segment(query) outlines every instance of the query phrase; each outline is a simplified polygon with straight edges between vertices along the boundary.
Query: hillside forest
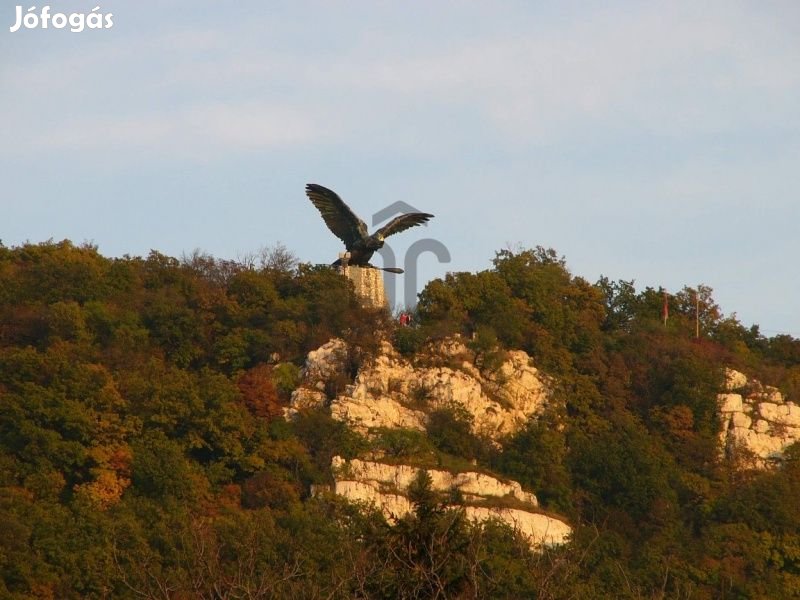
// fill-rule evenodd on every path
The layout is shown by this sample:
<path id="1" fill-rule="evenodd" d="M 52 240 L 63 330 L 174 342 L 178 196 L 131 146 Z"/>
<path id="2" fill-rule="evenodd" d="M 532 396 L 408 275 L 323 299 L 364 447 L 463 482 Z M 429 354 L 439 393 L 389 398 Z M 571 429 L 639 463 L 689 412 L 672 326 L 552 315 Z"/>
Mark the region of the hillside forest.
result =
<path id="1" fill-rule="evenodd" d="M 747 453 L 720 451 L 717 399 L 726 366 L 778 387 L 786 398 L 800 403 L 800 340 L 787 335 L 767 336 L 721 311 L 709 287 L 686 288 L 665 297 L 669 318 L 664 323 L 664 290 L 603 278 L 593 283 L 571 273 L 563 257 L 544 247 L 499 251 L 485 271 L 453 273 L 429 283 L 421 293 L 410 327 L 402 327 L 387 313 L 362 309 L 349 282 L 332 269 L 301 264 L 280 244 L 235 262 L 197 252 L 177 259 L 153 251 L 147 256 L 104 257 L 93 245 L 50 241 L 0 248 L 0 597 L 13 599 L 126 598 L 455 598 L 614 598 L 800 598 L 800 447 L 792 446 L 768 468 L 756 468 Z M 460 414 L 440 414 L 424 436 L 408 436 L 396 451 L 410 460 L 422 453 L 444 464 L 465 459 L 488 473 L 515 480 L 537 495 L 544 509 L 565 517 L 575 529 L 570 543 L 534 551 L 513 530 L 500 523 L 472 524 L 421 477 L 410 492 L 415 512 L 395 522 L 328 493 L 311 493 L 331 483 L 331 457 L 356 457 L 387 441 L 358 435 L 320 409 L 287 421 L 283 415 L 308 353 L 336 336 L 348 343 L 349 382 L 376 351 L 381 334 L 408 358 L 425 352 L 428 342 L 459 334 L 468 340 L 480 368 L 489 370 L 506 349 L 523 349 L 553 382 L 554 407 L 496 445 L 473 435 Z"/>

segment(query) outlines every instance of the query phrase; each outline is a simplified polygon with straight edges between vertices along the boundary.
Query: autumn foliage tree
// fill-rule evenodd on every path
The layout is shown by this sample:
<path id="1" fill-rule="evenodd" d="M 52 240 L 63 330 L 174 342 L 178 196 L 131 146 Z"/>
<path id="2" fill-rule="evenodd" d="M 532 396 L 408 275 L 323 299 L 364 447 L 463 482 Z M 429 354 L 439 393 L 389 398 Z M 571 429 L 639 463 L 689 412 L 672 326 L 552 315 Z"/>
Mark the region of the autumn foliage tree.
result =
<path id="1" fill-rule="evenodd" d="M 52 242 L 0 248 L 0 596 L 11 598 L 443 598 L 791 598 L 800 594 L 798 448 L 788 448 L 783 462 L 764 472 L 734 470 L 719 452 L 716 398 L 725 365 L 739 368 L 777 385 L 795 403 L 800 392 L 800 342 L 787 334 L 769 338 L 720 311 L 708 286 L 689 286 L 667 297 L 669 320 L 663 323 L 664 290 L 601 278 L 595 285 L 572 273 L 556 251 L 539 247 L 498 252 L 489 270 L 452 274 L 430 282 L 421 293 L 413 326 L 395 330 L 386 315 L 361 309 L 348 281 L 329 268 L 299 264 L 283 246 L 236 260 L 220 260 L 198 251 L 178 260 L 155 251 L 144 257 L 104 258 L 93 245 Z M 288 422 L 282 417 L 308 352 L 335 336 L 348 342 L 346 385 L 380 348 L 377 333 L 394 341 L 411 361 L 431 339 L 464 334 L 480 368 L 491 373 L 507 349 L 524 349 L 552 380 L 551 406 L 514 435 L 493 445 L 472 434 L 466 415 L 447 409 L 432 413 L 426 432 L 383 431 L 368 440 L 321 409 Z M 517 480 L 537 493 L 543 509 L 568 516 L 576 530 L 569 545 L 534 553 L 520 537 L 499 523 L 472 524 L 420 479 L 412 491 L 415 513 L 395 523 L 318 491 L 331 482 L 331 456 L 355 457 L 373 451 L 397 460 L 456 461 Z"/>

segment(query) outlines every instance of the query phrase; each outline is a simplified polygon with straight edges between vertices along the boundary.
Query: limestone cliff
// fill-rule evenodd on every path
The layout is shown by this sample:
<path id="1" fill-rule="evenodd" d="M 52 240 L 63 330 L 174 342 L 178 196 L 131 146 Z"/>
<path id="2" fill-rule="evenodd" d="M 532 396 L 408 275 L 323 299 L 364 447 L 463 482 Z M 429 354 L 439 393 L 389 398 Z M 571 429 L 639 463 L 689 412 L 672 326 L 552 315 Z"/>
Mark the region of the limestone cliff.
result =
<path id="1" fill-rule="evenodd" d="M 387 342 L 382 343 L 380 354 L 362 368 L 351 386 L 329 402 L 332 416 L 364 434 L 378 428 L 407 428 L 424 430 L 428 412 L 442 408 L 457 407 L 472 415 L 474 433 L 496 440 L 521 428 L 530 417 L 541 412 L 549 400 L 549 384 L 547 378 L 535 368 L 527 354 L 521 351 L 509 351 L 498 368 L 490 373 L 481 373 L 473 364 L 470 352 L 460 339 L 452 339 L 432 346 L 414 363 L 401 357 Z M 326 380 L 344 370 L 345 344 L 340 340 L 333 340 L 309 354 L 304 371 L 304 383 L 293 393 L 289 415 L 300 409 L 323 406 L 327 401 L 324 393 Z"/>
<path id="2" fill-rule="evenodd" d="M 303 408 L 329 406 L 333 417 L 368 435 L 371 429 L 400 427 L 424 430 L 427 416 L 431 410 L 454 405 L 461 407 L 472 416 L 474 432 L 494 440 L 517 430 L 529 417 L 538 414 L 548 404 L 550 381 L 537 370 L 524 352 L 510 351 L 497 371 L 491 374 L 483 374 L 474 365 L 462 340 L 455 338 L 428 348 L 425 356 L 412 362 L 401 357 L 388 343 L 383 343 L 380 355 L 361 369 L 352 385 L 328 403 L 325 393 L 325 382 L 344 371 L 346 347 L 342 340 L 332 340 L 308 356 L 304 372 L 304 384 L 293 393 L 289 415 Z M 721 427 L 721 448 L 728 451 L 740 450 L 752 455 L 754 466 L 763 467 L 772 459 L 779 458 L 785 447 L 800 440 L 800 406 L 784 399 L 779 390 L 731 369 L 726 369 L 725 387 L 718 396 Z"/>
<path id="3" fill-rule="evenodd" d="M 406 428 L 424 431 L 430 412 L 443 408 L 458 407 L 471 416 L 473 432 L 494 443 L 519 429 L 532 417 L 538 416 L 551 401 L 552 382 L 535 368 L 529 356 L 521 351 L 506 351 L 496 368 L 483 372 L 475 366 L 475 357 L 461 338 L 456 337 L 430 345 L 411 360 L 403 357 L 384 341 L 378 354 L 363 364 L 354 379 L 332 398 L 330 381 L 347 382 L 348 348 L 343 340 L 333 339 L 308 355 L 301 385 L 293 392 L 287 418 L 303 410 L 328 408 L 333 417 L 368 437 L 380 429 Z M 778 390 L 728 368 L 725 387 L 717 397 L 722 427 L 720 435 L 721 448 L 749 460 L 752 466 L 765 467 L 793 442 L 800 441 L 800 407 L 784 399 Z M 533 547 L 565 543 L 572 531 L 563 519 L 541 513 L 534 493 L 523 490 L 517 482 L 505 481 L 474 471 L 452 472 L 426 468 L 434 489 L 443 492 L 458 489 L 466 515 L 477 522 L 497 517 L 527 536 Z M 374 504 L 389 520 L 401 518 L 413 509 L 406 491 L 421 467 L 415 465 L 391 464 L 378 452 L 365 459 L 333 459 L 334 492 L 351 500 Z"/>
<path id="4" fill-rule="evenodd" d="M 753 466 L 763 467 L 772 460 L 779 459 L 784 449 L 793 443 L 800 441 L 800 406 L 785 400 L 777 388 L 764 385 L 757 380 L 748 378 L 745 374 L 731 369 L 726 369 L 725 391 L 717 396 L 722 425 L 721 438 L 723 448 L 729 452 L 737 452 L 745 460 L 750 458 Z"/>
<path id="5" fill-rule="evenodd" d="M 333 399 L 328 398 L 329 382 L 346 375 L 347 346 L 335 338 L 307 356 L 302 385 L 294 391 L 287 417 L 303 410 L 329 407 L 333 418 L 368 436 L 377 429 L 406 428 L 424 431 L 429 414 L 436 409 L 456 407 L 470 414 L 474 432 L 492 441 L 521 429 L 529 418 L 540 413 L 549 401 L 549 381 L 533 365 L 526 353 L 519 351 L 506 352 L 497 368 L 483 374 L 474 364 L 474 358 L 460 337 L 431 345 L 412 361 L 402 357 L 385 341 L 377 355 L 361 367 L 354 381 Z M 543 514 L 533 493 L 523 490 L 518 482 L 501 480 L 483 473 L 469 471 L 455 473 L 427 468 L 434 490 L 445 492 L 457 489 L 463 499 L 466 517 L 479 522 L 492 518 L 501 520 L 525 535 L 533 547 L 564 543 L 572 531 L 564 520 Z M 346 461 L 336 456 L 332 465 L 336 493 L 352 500 L 374 504 L 389 519 L 397 519 L 410 512 L 413 507 L 406 494 L 420 467 L 411 465 L 381 463 L 374 459 Z"/>
<path id="6" fill-rule="evenodd" d="M 513 481 L 504 482 L 483 473 L 473 472 L 452 473 L 447 471 L 428 469 L 427 473 L 430 477 L 433 490 L 446 493 L 457 489 L 463 497 L 463 506 L 466 517 L 479 523 L 493 518 L 504 522 L 524 535 L 534 548 L 566 543 L 572 531 L 571 527 L 563 520 L 544 514 L 537 510 L 538 502 L 534 494 L 524 491 L 518 483 Z M 419 469 L 405 465 L 394 465 L 356 459 L 349 461 L 334 456 L 333 467 L 336 493 L 349 499 L 374 505 L 389 521 L 401 518 L 413 510 L 412 504 L 406 495 L 407 489 L 417 475 Z"/>

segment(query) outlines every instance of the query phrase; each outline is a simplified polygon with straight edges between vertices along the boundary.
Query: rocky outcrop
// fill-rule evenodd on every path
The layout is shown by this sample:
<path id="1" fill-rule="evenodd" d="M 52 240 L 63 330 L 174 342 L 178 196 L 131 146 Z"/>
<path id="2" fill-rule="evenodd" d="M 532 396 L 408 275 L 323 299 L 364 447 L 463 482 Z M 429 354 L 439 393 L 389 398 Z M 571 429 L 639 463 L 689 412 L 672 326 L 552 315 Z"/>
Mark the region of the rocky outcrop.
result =
<path id="1" fill-rule="evenodd" d="M 498 368 L 489 374 L 483 374 L 473 365 L 470 352 L 459 339 L 451 339 L 431 347 L 415 364 L 403 358 L 387 343 L 383 342 L 380 354 L 361 369 L 352 385 L 330 402 L 332 416 L 364 434 L 379 428 L 406 428 L 424 430 L 428 412 L 444 408 L 458 408 L 472 416 L 472 426 L 475 433 L 494 440 L 519 430 L 530 417 L 541 412 L 548 401 L 549 393 L 548 381 L 532 364 L 527 354 L 521 351 L 509 351 Z M 309 355 L 304 372 L 304 384 L 293 393 L 289 414 L 301 409 L 325 405 L 325 380 L 343 371 L 344 341 L 333 340 Z"/>
<path id="2" fill-rule="evenodd" d="M 328 382 L 344 374 L 346 369 L 347 347 L 343 340 L 334 338 L 319 348 L 310 352 L 307 356 L 303 371 L 303 384 L 293 391 L 289 407 L 284 410 L 285 417 L 290 418 L 296 415 L 298 411 L 323 407 L 327 401 L 326 391 Z"/>
<path id="3" fill-rule="evenodd" d="M 319 348 L 308 353 L 303 371 L 303 380 L 313 388 L 321 391 L 325 389 L 325 382 L 344 372 L 347 358 L 347 346 L 343 340 L 334 338 Z"/>
<path id="4" fill-rule="evenodd" d="M 479 523 L 494 518 L 504 522 L 527 537 L 533 547 L 562 544 L 568 540 L 572 530 L 566 522 L 536 511 L 538 502 L 534 494 L 524 491 L 518 483 L 513 481 L 502 481 L 486 474 L 475 472 L 452 473 L 447 471 L 430 469 L 426 470 L 431 480 L 431 486 L 434 491 L 446 493 L 457 490 L 461 493 L 466 517 Z M 371 504 L 380 510 L 388 520 L 396 520 L 412 512 L 413 506 L 407 495 L 408 488 L 417 476 L 419 469 L 408 465 L 395 465 L 355 459 L 348 461 L 335 456 L 332 465 L 335 482 L 335 493 L 351 500 Z"/>
<path id="5" fill-rule="evenodd" d="M 431 469 L 426 471 L 431 478 L 432 490 L 443 492 L 458 488 L 465 500 L 473 502 L 488 498 L 510 497 L 533 506 L 538 506 L 538 501 L 533 493 L 523 491 L 520 485 L 513 481 L 503 481 L 483 473 L 475 472 L 452 473 L 448 471 Z M 355 459 L 347 461 L 339 457 L 334 457 L 332 464 L 335 480 L 352 480 L 367 484 L 382 492 L 393 492 L 404 491 L 410 486 L 417 476 L 419 468 L 406 465 L 398 465 Z"/>
<path id="6" fill-rule="evenodd" d="M 542 411 L 549 399 L 549 382 L 533 365 L 525 352 L 510 351 L 503 354 L 497 368 L 485 373 L 476 368 L 472 354 L 458 337 L 434 344 L 418 355 L 414 362 L 404 359 L 385 341 L 378 355 L 361 367 L 354 381 L 333 399 L 329 399 L 330 381 L 340 381 L 347 375 L 347 348 L 343 340 L 332 340 L 309 354 L 304 368 L 302 385 L 294 391 L 287 413 L 288 418 L 300 411 L 329 406 L 333 418 L 368 436 L 380 429 L 406 428 L 424 431 L 429 414 L 437 409 L 454 408 L 469 414 L 475 433 L 492 440 L 517 431 L 533 416 Z M 539 512 L 537 498 L 514 481 L 506 481 L 475 471 L 453 473 L 443 470 L 429 469 L 433 489 L 440 492 L 458 491 L 467 518 L 480 522 L 496 517 L 528 537 L 533 548 L 564 543 L 572 532 L 567 522 Z M 417 476 L 420 467 L 355 459 L 348 461 L 336 457 L 332 465 L 336 494 L 352 500 L 373 504 L 390 520 L 400 518 L 414 510 L 406 492 Z"/>
<path id="7" fill-rule="evenodd" d="M 800 406 L 785 400 L 777 388 L 764 385 L 760 382 L 732 369 L 726 369 L 725 392 L 718 395 L 718 403 L 722 425 L 721 438 L 723 448 L 730 453 L 736 453 L 743 458 L 751 458 L 754 466 L 762 467 L 781 457 L 783 450 L 793 443 L 800 441 Z"/>

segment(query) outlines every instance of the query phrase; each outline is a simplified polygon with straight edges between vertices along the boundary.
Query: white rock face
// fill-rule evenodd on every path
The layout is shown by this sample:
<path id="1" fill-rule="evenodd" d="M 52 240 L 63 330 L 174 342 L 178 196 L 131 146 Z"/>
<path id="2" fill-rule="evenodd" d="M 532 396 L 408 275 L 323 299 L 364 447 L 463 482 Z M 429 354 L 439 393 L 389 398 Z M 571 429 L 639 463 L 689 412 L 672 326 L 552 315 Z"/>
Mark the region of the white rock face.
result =
<path id="1" fill-rule="evenodd" d="M 505 522 L 525 535 L 533 547 L 566 543 L 572 531 L 571 527 L 563 521 L 534 511 L 538 503 L 534 494 L 524 491 L 518 483 L 513 481 L 501 481 L 485 474 L 474 472 L 452 473 L 440 470 L 427 470 L 432 482 L 432 489 L 443 493 L 457 488 L 464 497 L 466 517 L 481 522 L 494 517 Z M 332 467 L 336 483 L 334 492 L 351 500 L 365 502 L 375 505 L 387 519 L 396 520 L 411 512 L 414 508 L 406 495 L 408 487 L 417 476 L 418 468 L 405 465 L 394 465 L 356 459 L 349 461 L 334 456 Z M 530 510 L 474 505 L 499 498 L 512 498 L 530 506 Z"/>
<path id="2" fill-rule="evenodd" d="M 304 380 L 312 387 L 323 390 L 325 381 L 345 371 L 345 363 L 347 355 L 347 347 L 343 340 L 334 338 L 316 350 L 309 352 L 303 371 Z"/>
<path id="3" fill-rule="evenodd" d="M 414 365 L 401 357 L 387 342 L 382 345 L 381 353 L 359 372 L 353 385 L 331 402 L 331 415 L 364 435 L 376 428 L 409 428 L 424 431 L 428 413 L 437 409 L 457 407 L 472 415 L 474 432 L 494 440 L 518 430 L 527 422 L 528 418 L 541 412 L 548 400 L 549 388 L 546 378 L 533 366 L 527 354 L 521 351 L 509 351 L 501 367 L 493 375 L 483 376 L 468 359 L 470 352 L 462 342 L 450 339 L 433 348 L 429 365 Z M 290 412 L 308 407 L 314 402 L 303 389 L 324 389 L 325 376 L 341 372 L 339 356 L 345 352 L 342 341 L 334 340 L 309 355 L 304 374 L 304 385 L 293 394 Z"/>
<path id="4" fill-rule="evenodd" d="M 330 402 L 325 395 L 326 382 L 346 372 L 347 348 L 342 340 L 332 340 L 308 355 L 303 374 L 303 383 L 293 394 L 286 416 L 290 418 L 299 411 L 329 406 L 333 418 L 368 436 L 378 428 L 404 428 L 424 431 L 430 413 L 436 409 L 455 408 L 466 411 L 472 418 L 473 432 L 495 441 L 520 429 L 530 417 L 541 412 L 549 400 L 549 381 L 532 365 L 528 355 L 520 351 L 507 352 L 502 365 L 492 374 L 482 374 L 471 361 L 471 353 L 460 339 L 448 339 L 437 343 L 414 364 L 404 359 L 387 342 L 383 343 L 379 355 L 361 369 L 352 385 Z M 536 512 L 538 498 L 513 481 L 506 481 L 478 472 L 456 472 L 428 469 L 434 491 L 444 492 L 458 488 L 463 499 L 466 517 L 476 521 L 497 518 L 524 534 L 534 548 L 566 543 L 572 530 L 564 521 Z M 405 493 L 420 469 L 406 465 L 396 465 L 356 459 L 347 461 L 335 456 L 332 465 L 336 493 L 352 500 L 374 504 L 389 519 L 400 519 L 414 508 Z"/>
<path id="5" fill-rule="evenodd" d="M 742 412 L 734 412 L 731 416 L 731 421 L 734 427 L 749 429 L 752 424 L 752 419 L 747 415 Z M 766 421 L 762 423 L 766 425 Z"/>
<path id="6" fill-rule="evenodd" d="M 743 410 L 742 397 L 740 394 L 728 393 L 723 394 L 719 394 L 718 399 L 719 409 L 721 413 L 738 413 Z"/>
<path id="7" fill-rule="evenodd" d="M 294 390 L 291 397 L 290 406 L 284 410 L 284 416 L 291 419 L 298 411 L 322 407 L 326 405 L 325 382 L 345 372 L 347 349 L 345 342 L 340 339 L 334 338 L 316 350 L 309 352 L 303 370 L 303 385 Z"/>
<path id="8" fill-rule="evenodd" d="M 424 430 L 426 417 L 423 412 L 414 410 L 404 406 L 387 395 L 375 398 L 357 389 L 352 396 L 340 396 L 331 403 L 331 413 L 334 419 L 347 423 L 354 429 L 362 433 L 368 433 L 370 429 L 383 427 L 388 428 L 403 428 Z"/>
<path id="9" fill-rule="evenodd" d="M 326 399 L 326 394 L 320 390 L 307 388 L 299 388 L 293 392 L 291 399 L 291 408 L 287 409 L 287 415 L 293 415 L 299 410 L 314 408 L 318 408 L 325 405 Z"/>
<path id="10" fill-rule="evenodd" d="M 551 546 L 560 545 L 568 542 L 573 529 L 566 522 L 538 513 L 533 513 L 516 509 L 510 509 L 468 506 L 464 509 L 467 517 L 478 522 L 482 522 L 493 518 L 497 518 L 505 522 L 529 539 L 534 549 L 544 546 Z"/>
<path id="11" fill-rule="evenodd" d="M 748 384 L 748 380 L 747 376 L 740 372 L 726 367 L 725 372 L 725 381 L 724 390 L 730 392 L 744 388 Z"/>
<path id="12" fill-rule="evenodd" d="M 433 490 L 444 492 L 457 487 L 465 497 L 475 500 L 490 498 L 511 497 L 534 506 L 538 506 L 538 500 L 534 494 L 523 491 L 519 483 L 510 480 L 506 482 L 479 472 L 470 472 L 452 473 L 448 471 L 431 469 L 426 471 L 431 478 Z M 406 465 L 395 465 L 357 459 L 347 461 L 339 457 L 333 457 L 332 466 L 336 480 L 353 480 L 370 484 L 382 491 L 405 491 L 417 476 L 419 468 Z"/>
<path id="13" fill-rule="evenodd" d="M 412 512 L 413 506 L 410 500 L 405 495 L 381 492 L 374 486 L 367 483 L 350 480 L 336 481 L 334 490 L 336 494 L 344 497 L 352 501 L 365 502 L 374 506 L 380 510 L 386 519 L 395 521 Z"/>
<path id="14" fill-rule="evenodd" d="M 777 388 L 762 385 L 759 381 L 747 378 L 744 374 L 730 369 L 726 369 L 726 393 L 718 394 L 718 402 L 722 424 L 721 441 L 725 450 L 740 449 L 752 454 L 755 466 L 766 466 L 771 459 L 779 459 L 786 447 L 800 440 L 800 407 L 789 401 L 785 401 L 781 393 Z M 742 393 L 732 393 L 733 389 Z"/>

